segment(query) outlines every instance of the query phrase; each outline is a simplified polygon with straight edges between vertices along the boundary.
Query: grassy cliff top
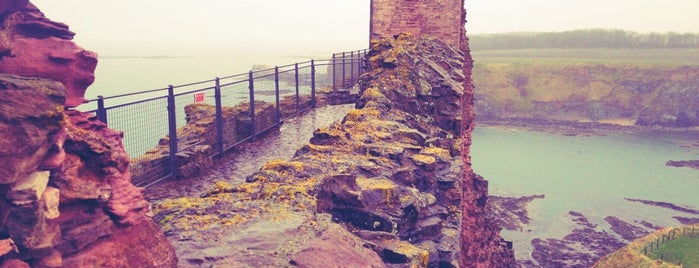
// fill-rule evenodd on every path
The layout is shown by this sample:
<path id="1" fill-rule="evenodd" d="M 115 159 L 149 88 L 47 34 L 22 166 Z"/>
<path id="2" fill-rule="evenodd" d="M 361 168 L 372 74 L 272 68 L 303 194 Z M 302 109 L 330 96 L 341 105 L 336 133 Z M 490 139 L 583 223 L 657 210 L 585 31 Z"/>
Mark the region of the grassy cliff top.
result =
<path id="1" fill-rule="evenodd" d="M 475 62 L 476 66 L 480 64 L 505 63 L 521 63 L 538 62 L 561 63 L 634 63 L 695 66 L 699 64 L 699 48 L 679 49 L 623 49 L 594 48 L 590 49 L 522 49 L 500 50 L 485 50 L 479 51 L 475 50 L 471 52 Z"/>
<path id="2" fill-rule="evenodd" d="M 659 267 L 682 267 L 675 263 L 670 263 L 659 260 L 646 255 L 643 252 L 644 247 L 647 247 L 658 239 L 661 239 L 663 235 L 668 235 L 674 228 L 664 228 L 642 238 L 637 239 L 626 246 L 600 259 L 593 267 Z M 699 224 L 698 224 L 681 227 L 679 232 L 683 229 L 691 228 L 699 229 Z M 686 257 L 696 259 L 698 256 L 688 256 Z M 690 239 L 699 239 L 699 237 L 694 236 Z M 694 266 L 685 266 L 688 267 L 696 267 Z M 688 264 L 685 260 L 684 264 Z M 683 251 L 687 249 L 684 247 Z M 669 245 L 671 242 L 667 242 Z"/>

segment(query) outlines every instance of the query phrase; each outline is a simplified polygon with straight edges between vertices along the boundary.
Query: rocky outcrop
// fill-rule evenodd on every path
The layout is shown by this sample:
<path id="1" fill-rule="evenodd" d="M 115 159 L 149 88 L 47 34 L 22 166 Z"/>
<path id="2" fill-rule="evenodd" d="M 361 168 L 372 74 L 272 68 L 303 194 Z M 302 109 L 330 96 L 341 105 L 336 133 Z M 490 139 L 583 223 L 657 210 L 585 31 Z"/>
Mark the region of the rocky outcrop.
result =
<path id="1" fill-rule="evenodd" d="M 221 182 L 200 198 L 187 197 L 162 201 L 156 205 L 156 218 L 171 237 L 183 262 L 198 266 L 234 263 L 241 265 L 282 265 L 303 263 L 310 266 L 333 265 L 326 262 L 322 264 L 308 252 L 317 252 L 323 256 L 366 256 L 359 260 L 354 257 L 343 258 L 337 266 L 362 267 L 392 265 L 425 267 L 429 266 L 456 267 L 463 247 L 483 254 L 475 262 L 506 265 L 515 263 L 511 252 L 497 235 L 499 228 L 489 220 L 473 219 L 475 224 L 490 224 L 477 229 L 472 226 L 473 240 L 465 244 L 461 243 L 462 165 L 459 137 L 461 109 L 463 54 L 437 40 L 414 39 L 406 34 L 392 38 L 373 43 L 369 59 L 372 68 L 360 81 L 361 95 L 355 110 L 350 111 L 340 123 L 316 130 L 309 143 L 298 150 L 293 159 L 268 162 L 242 185 L 234 186 Z M 338 237 L 327 232 L 340 227 L 353 244 L 360 243 L 361 247 L 335 247 L 330 243 L 320 243 L 309 249 L 303 241 L 321 241 L 326 237 Z M 486 184 L 479 178 L 477 190 L 465 196 L 476 199 L 465 203 L 485 206 Z M 277 226 L 272 239 L 245 237 L 241 234 L 260 232 L 260 226 Z M 479 206 L 466 211 L 474 217 L 484 217 Z M 235 251 L 238 247 L 245 248 L 243 256 Z M 374 258 L 383 262 L 376 265 Z"/>
<path id="2" fill-rule="evenodd" d="M 699 66 L 654 65 L 641 63 L 590 63 L 538 62 L 522 63 L 482 63 L 474 71 L 474 79 L 478 88 L 476 95 L 476 109 L 480 119 L 508 119 L 512 118 L 547 120 L 634 124 L 647 126 L 688 127 L 699 126 Z"/>
<path id="3" fill-rule="evenodd" d="M 0 14 L 3 14 L 2 21 L 2 31 L 0 31 L 0 72 L 19 76 L 47 78 L 62 83 L 65 87 L 65 107 L 75 107 L 85 102 L 84 95 L 85 90 L 94 80 L 94 72 L 97 62 L 97 57 L 96 53 L 82 49 L 70 40 L 75 34 L 69 30 L 67 25 L 49 20 L 32 4 L 25 0 L 11 0 L 5 2 L 0 8 Z"/>
<path id="4" fill-rule="evenodd" d="M 679 160 L 675 161 L 673 160 L 669 160 L 671 161 L 667 161 L 665 165 L 667 166 L 678 167 L 687 167 L 697 169 L 699 169 L 699 160 Z"/>
<path id="5" fill-rule="evenodd" d="M 65 25 L 48 20 L 31 4 L 25 1 L 5 1 L 0 6 L 0 21 L 3 26 L 0 32 L 0 95 L 4 101 L 0 105 L 0 159 L 3 163 L 0 173 L 0 192 L 3 197 L 0 201 L 0 236 L 1 244 L 14 245 L 8 250 L 2 250 L 1 266 L 64 267 L 89 267 L 101 265 L 112 267 L 161 267 L 174 266 L 177 261 L 173 249 L 150 218 L 146 216 L 150 205 L 144 200 L 141 190 L 130 183 L 129 159 L 123 148 L 122 133 L 109 129 L 91 114 L 66 109 L 82 103 L 84 90 L 92 81 L 97 55 L 79 48 L 70 40 L 73 35 Z"/>

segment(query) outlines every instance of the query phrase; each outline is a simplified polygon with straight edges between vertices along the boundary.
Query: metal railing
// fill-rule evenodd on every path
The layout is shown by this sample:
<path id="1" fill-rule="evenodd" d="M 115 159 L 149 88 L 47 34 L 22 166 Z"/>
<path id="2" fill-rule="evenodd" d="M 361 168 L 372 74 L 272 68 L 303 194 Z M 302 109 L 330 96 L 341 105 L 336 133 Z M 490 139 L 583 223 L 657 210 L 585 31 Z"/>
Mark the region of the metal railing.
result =
<path id="1" fill-rule="evenodd" d="M 97 104 L 96 109 L 88 112 L 94 112 L 99 120 L 107 124 L 110 128 L 125 132 L 123 142 L 126 150 L 133 160 L 148 161 L 148 152 L 167 144 L 169 153 L 167 161 L 168 169 L 156 174 L 143 174 L 132 166 L 131 174 L 135 185 L 149 185 L 161 180 L 177 176 L 178 165 L 177 154 L 197 144 L 189 144 L 183 145 L 178 143 L 178 129 L 184 126 L 187 120 L 184 108 L 191 103 L 209 104 L 215 108 L 216 140 L 212 157 L 221 156 L 228 150 L 272 128 L 279 126 L 284 120 L 316 105 L 317 101 L 316 94 L 318 89 L 337 91 L 338 89 L 351 87 L 365 70 L 367 49 L 348 52 L 334 53 L 331 59 L 309 61 L 260 70 L 254 70 L 244 73 L 181 85 L 107 97 L 99 96 L 91 101 Z M 223 107 L 234 107 L 239 110 L 235 132 L 223 127 Z M 260 109 L 268 109 L 273 109 L 272 116 L 261 116 Z M 232 140 L 226 136 L 236 135 L 235 142 L 225 142 Z"/>

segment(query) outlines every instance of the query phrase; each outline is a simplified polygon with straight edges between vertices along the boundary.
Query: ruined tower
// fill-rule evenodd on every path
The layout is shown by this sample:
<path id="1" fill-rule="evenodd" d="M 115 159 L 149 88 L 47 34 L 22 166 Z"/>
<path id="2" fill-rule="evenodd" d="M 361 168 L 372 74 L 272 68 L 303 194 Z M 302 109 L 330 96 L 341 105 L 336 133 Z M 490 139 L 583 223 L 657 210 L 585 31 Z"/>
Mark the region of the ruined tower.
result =
<path id="1" fill-rule="evenodd" d="M 516 267 L 513 250 L 499 235 L 500 227 L 486 215 L 485 208 L 488 192 L 488 181 L 473 173 L 471 166 L 470 148 L 472 131 L 474 126 L 473 97 L 474 88 L 471 77 L 473 65 L 465 29 L 466 13 L 464 6 L 466 0 L 371 0 L 370 39 L 374 40 L 394 36 L 400 33 L 409 33 L 417 37 L 429 37 L 439 39 L 453 48 L 460 50 L 463 54 L 463 94 L 461 98 L 461 124 L 460 129 L 461 141 L 461 155 L 463 162 L 461 204 L 462 217 L 461 226 L 461 251 L 459 262 L 460 267 Z"/>
<path id="2" fill-rule="evenodd" d="M 392 36 L 399 33 L 406 32 L 418 37 L 426 35 L 440 39 L 447 44 L 458 49 L 461 45 L 461 33 L 464 29 L 464 23 L 463 19 L 464 9 L 464 0 L 371 0 L 370 38 L 375 39 Z"/>

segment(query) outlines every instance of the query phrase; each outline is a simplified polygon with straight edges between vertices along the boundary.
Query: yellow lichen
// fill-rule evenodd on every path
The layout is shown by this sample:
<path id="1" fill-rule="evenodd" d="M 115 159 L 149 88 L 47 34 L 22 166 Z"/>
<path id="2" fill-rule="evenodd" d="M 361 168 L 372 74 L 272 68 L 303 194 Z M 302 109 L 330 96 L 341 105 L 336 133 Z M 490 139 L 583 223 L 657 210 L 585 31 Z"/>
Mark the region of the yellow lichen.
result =
<path id="1" fill-rule="evenodd" d="M 362 189 L 391 189 L 397 186 L 393 181 L 386 179 L 377 179 L 361 178 L 357 178 L 356 181 L 357 185 Z"/>
<path id="2" fill-rule="evenodd" d="M 421 152 L 421 154 L 427 155 L 436 156 L 442 159 L 449 159 L 451 156 L 449 151 L 442 148 L 436 147 L 426 147 L 428 148 L 424 148 Z"/>
<path id="3" fill-rule="evenodd" d="M 420 154 L 414 154 L 416 155 L 411 155 L 410 158 L 418 165 L 430 165 L 435 163 L 436 162 L 436 158 L 432 156 Z"/>
<path id="4" fill-rule="evenodd" d="M 286 161 L 278 159 L 277 159 L 267 162 L 264 166 L 263 164 L 262 170 L 271 170 L 279 172 L 288 171 L 292 170 L 298 172 L 304 171 L 303 170 L 303 162 L 293 161 Z"/>
<path id="5" fill-rule="evenodd" d="M 382 93 L 376 88 L 374 87 L 372 87 L 365 90 L 362 95 L 362 99 L 371 100 L 375 100 L 386 99 L 386 96 Z"/>
<path id="6" fill-rule="evenodd" d="M 182 210 L 204 206 L 209 203 L 203 200 L 205 199 L 196 198 L 192 197 L 180 197 L 182 198 L 168 199 L 163 201 L 156 204 L 154 208 L 154 213 L 158 214 L 157 213 L 161 211 L 170 210 Z"/>
<path id="7" fill-rule="evenodd" d="M 369 108 L 359 109 L 354 109 L 349 111 L 345 117 L 345 121 L 362 121 L 371 118 L 377 118 L 380 113 L 381 112 L 377 109 L 372 107 L 367 107 Z"/>

